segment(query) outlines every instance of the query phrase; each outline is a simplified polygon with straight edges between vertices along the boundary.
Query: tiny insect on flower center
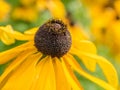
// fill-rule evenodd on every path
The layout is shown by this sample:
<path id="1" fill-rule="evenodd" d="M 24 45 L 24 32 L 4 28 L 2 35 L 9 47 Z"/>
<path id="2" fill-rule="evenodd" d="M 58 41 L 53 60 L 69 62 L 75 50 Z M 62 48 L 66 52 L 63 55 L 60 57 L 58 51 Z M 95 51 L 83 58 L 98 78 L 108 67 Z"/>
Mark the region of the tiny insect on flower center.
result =
<path id="1" fill-rule="evenodd" d="M 60 57 L 67 53 L 69 50 L 71 46 L 71 36 L 68 30 L 67 31 L 67 26 L 60 20 L 59 20 L 54 19 L 50 20 L 41 26 L 38 30 L 35 35 L 35 38 L 34 39 L 35 45 L 38 50 L 39 51 L 46 55 L 49 55 L 53 57 Z"/>

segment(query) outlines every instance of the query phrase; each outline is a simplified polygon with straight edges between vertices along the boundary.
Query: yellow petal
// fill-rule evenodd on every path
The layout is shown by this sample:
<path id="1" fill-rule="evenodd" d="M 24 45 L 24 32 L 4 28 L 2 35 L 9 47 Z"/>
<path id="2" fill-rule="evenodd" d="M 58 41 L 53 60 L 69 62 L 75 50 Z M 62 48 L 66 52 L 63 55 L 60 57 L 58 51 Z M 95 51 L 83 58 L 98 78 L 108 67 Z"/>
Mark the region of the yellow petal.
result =
<path id="1" fill-rule="evenodd" d="M 34 36 L 34 35 L 31 36 L 22 34 L 22 33 L 15 31 L 14 30 L 14 34 L 13 34 L 15 39 L 20 40 L 30 40 L 32 36 L 32 40 Z"/>
<path id="2" fill-rule="evenodd" d="M 75 51 L 73 51 L 74 52 L 77 50 L 78 51 L 79 49 L 80 52 L 84 52 L 96 54 L 96 48 L 93 43 L 89 42 L 91 41 L 82 40 L 79 42 L 75 42 L 78 44 L 76 45 L 72 45 L 74 46 L 73 48 L 70 49 L 73 50 L 74 50 L 74 48 L 75 46 L 75 50 L 76 49 Z M 96 61 L 94 60 L 92 60 L 88 57 L 86 57 L 82 55 L 81 56 L 80 58 L 88 70 L 92 71 L 93 73 L 95 71 L 96 67 Z M 71 54 L 72 52 L 72 50 L 71 52 L 70 50 Z M 90 60 L 89 61 L 89 59 L 90 59 Z"/>
<path id="3" fill-rule="evenodd" d="M 80 58 L 79 56 L 80 59 L 86 67 L 86 68 L 92 72 L 94 72 L 96 69 L 96 65 L 97 61 L 93 60 L 90 60 L 92 59 L 83 55 L 82 54 Z"/>
<path id="4" fill-rule="evenodd" d="M 31 46 L 33 45 L 33 42 L 28 42 L 26 43 L 21 45 L 14 48 L 0 53 L 0 64 L 3 64 L 9 61 L 14 58 L 21 52 L 25 50 L 28 50 L 35 47 Z"/>
<path id="5" fill-rule="evenodd" d="M 71 67 L 81 75 L 86 78 L 97 84 L 103 88 L 107 90 L 117 90 L 113 87 L 111 87 L 113 86 L 104 81 L 100 79 L 93 76 L 92 76 L 84 71 L 82 69 L 78 63 L 77 64 L 76 60 L 71 58 L 72 59 L 67 58 L 65 59 L 71 66 Z"/>
<path id="6" fill-rule="evenodd" d="M 74 41 L 75 40 L 79 40 L 77 41 L 81 40 L 85 40 L 89 38 L 88 37 L 86 33 L 84 32 L 83 32 L 82 28 L 81 28 L 77 25 L 73 25 L 75 26 L 70 26 L 69 29 L 71 33 L 72 37 L 73 40 L 74 38 L 73 43 Z"/>
<path id="7" fill-rule="evenodd" d="M 46 3 L 48 3 L 48 1 L 44 0 L 37 0 L 36 2 L 36 6 L 39 11 L 42 11 L 46 9 Z"/>
<path id="8" fill-rule="evenodd" d="M 96 54 L 96 49 L 95 45 L 91 42 L 86 40 L 81 40 L 78 42 L 79 41 L 75 41 L 75 45 L 73 42 L 74 45 L 72 46 L 80 51 L 82 51 L 90 53 Z M 76 43 L 77 43 L 77 44 L 76 45 Z"/>
<path id="9" fill-rule="evenodd" d="M 71 90 L 71 87 L 69 83 L 68 84 L 69 81 L 65 75 L 65 72 L 63 70 L 62 63 L 58 60 L 60 59 L 54 58 L 53 60 L 53 64 L 55 73 L 56 81 L 56 90 Z"/>
<path id="10" fill-rule="evenodd" d="M 56 86 L 55 75 L 54 69 L 51 58 L 52 57 L 48 56 L 46 57 L 40 61 L 38 65 L 37 66 L 38 76 L 34 82 L 33 86 L 30 88 L 33 90 L 56 90 Z"/>
<path id="11" fill-rule="evenodd" d="M 1 25 L 0 29 L 4 32 L 9 33 L 13 33 L 14 31 L 11 25 L 6 25 L 8 26 L 3 27 L 5 26 L 2 27 Z"/>
<path id="12" fill-rule="evenodd" d="M 6 27 L 0 27 L 2 34 L 1 35 L 1 39 L 4 43 L 8 45 L 14 43 L 15 41 L 15 39 L 20 40 L 30 40 L 32 36 L 32 40 L 33 38 L 35 33 L 31 35 L 26 35 L 21 33 L 17 31 L 14 31 L 11 25 L 7 25 Z M 34 28 L 34 30 L 35 30 L 35 29 Z"/>
<path id="13" fill-rule="evenodd" d="M 34 35 L 39 28 L 37 27 L 30 29 L 24 32 L 24 34 L 33 35 Z"/>
<path id="14" fill-rule="evenodd" d="M 10 77 L 7 81 L 5 85 L 3 86 L 2 90 L 30 90 L 31 88 L 31 86 L 33 82 L 36 75 L 36 68 L 35 67 L 37 63 L 41 56 L 39 53 L 38 54 L 34 54 L 30 56 L 25 60 L 15 69 L 14 70 Z"/>
<path id="15" fill-rule="evenodd" d="M 103 88 L 107 90 L 116 90 L 116 88 L 115 88 L 111 85 L 100 79 L 95 77 L 88 74 L 84 71 L 80 69 L 76 68 L 75 70 L 81 75 L 86 78 L 97 84 Z"/>
<path id="16" fill-rule="evenodd" d="M 64 6 L 62 2 L 58 0 L 54 1 L 51 0 L 47 2 L 47 6 L 49 10 L 53 16 L 53 17 L 57 18 L 64 19 L 64 18 L 66 14 Z"/>
<path id="17" fill-rule="evenodd" d="M 101 68 L 107 79 L 109 84 L 110 84 L 115 88 L 117 88 L 118 84 L 118 80 L 117 73 L 115 69 L 111 63 L 109 62 L 104 58 L 100 56 L 97 56 L 97 55 L 84 52 L 83 52 L 76 50 L 75 49 L 74 54 L 77 54 L 75 55 L 79 56 L 79 58 L 85 58 L 83 57 L 89 58 L 89 60 L 88 58 L 89 62 L 97 62 L 98 64 Z"/>
<path id="18" fill-rule="evenodd" d="M 79 63 L 75 60 L 73 56 L 69 54 L 67 54 L 63 56 L 63 59 L 70 64 L 71 68 L 76 68 L 74 67 L 80 68 L 80 67 Z M 67 57 L 67 58 L 66 59 L 66 57 Z"/>
<path id="19" fill-rule="evenodd" d="M 1 41 L 7 45 L 9 45 L 15 43 L 15 41 L 14 37 L 9 34 L 8 34 L 4 32 L 3 32 L 1 36 Z"/>
<path id="20" fill-rule="evenodd" d="M 118 80 L 117 73 L 115 69 L 112 64 L 105 59 L 105 58 L 98 56 L 95 58 L 98 59 L 98 62 L 97 62 L 99 66 L 100 66 L 103 71 L 103 72 L 105 75 L 109 83 L 116 88 L 118 87 Z M 92 57 L 92 56 L 91 55 L 91 57 Z M 94 56 L 93 55 L 93 57 L 94 57 Z"/>
<path id="21" fill-rule="evenodd" d="M 81 86 L 79 82 L 75 76 L 69 63 L 68 63 L 64 60 L 68 57 L 66 56 L 63 61 L 63 59 L 62 58 L 62 63 L 65 74 L 67 78 L 68 81 L 69 79 L 69 82 L 72 88 L 72 90 L 83 90 L 83 88 Z"/>
<path id="22" fill-rule="evenodd" d="M 22 52 L 24 53 L 19 54 L 19 55 L 16 59 L 11 62 L 9 66 L 5 69 L 4 73 L 1 75 L 0 79 L 0 83 L 4 81 L 5 80 L 6 82 L 5 78 L 8 76 L 9 76 L 10 73 L 18 66 L 30 55 L 36 51 L 32 50 L 34 51 L 30 50 L 28 51 L 29 50 Z M 0 85 L 2 85 L 1 83 Z"/>

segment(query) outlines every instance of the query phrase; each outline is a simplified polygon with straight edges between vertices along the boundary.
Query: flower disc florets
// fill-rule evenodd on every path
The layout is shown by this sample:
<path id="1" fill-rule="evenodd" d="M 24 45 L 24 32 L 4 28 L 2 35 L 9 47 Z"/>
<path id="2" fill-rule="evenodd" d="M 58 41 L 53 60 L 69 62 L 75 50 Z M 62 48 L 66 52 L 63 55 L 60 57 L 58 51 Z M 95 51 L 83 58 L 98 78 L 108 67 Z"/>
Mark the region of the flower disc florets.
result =
<path id="1" fill-rule="evenodd" d="M 60 57 L 62 56 L 68 52 L 71 46 L 71 37 L 69 31 L 67 30 L 67 26 L 60 20 L 59 20 L 54 19 L 50 20 L 41 26 L 37 32 L 36 31 L 34 42 L 35 40 L 35 45 L 38 50 L 39 51 L 46 55 L 51 55 L 53 57 Z"/>

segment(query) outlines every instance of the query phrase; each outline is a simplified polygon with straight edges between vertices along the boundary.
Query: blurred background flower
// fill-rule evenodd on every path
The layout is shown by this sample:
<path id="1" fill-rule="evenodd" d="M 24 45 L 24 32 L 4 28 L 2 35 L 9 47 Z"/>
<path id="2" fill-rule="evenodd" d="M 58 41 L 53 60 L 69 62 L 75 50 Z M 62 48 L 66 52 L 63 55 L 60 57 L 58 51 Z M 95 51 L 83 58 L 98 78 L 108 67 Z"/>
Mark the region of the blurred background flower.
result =
<path id="1" fill-rule="evenodd" d="M 0 21 L 4 21 L 5 20 L 8 18 L 8 15 L 10 12 L 11 7 L 10 4 L 3 0 L 0 0 L 0 7 L 1 5 L 0 12 Z"/>
<path id="2" fill-rule="evenodd" d="M 118 0 L 98 0 L 92 1 L 92 3 L 89 2 L 92 0 L 83 0 L 84 5 L 85 5 L 89 12 L 91 20 L 90 28 L 91 32 L 92 39 L 94 40 L 97 45 L 103 45 L 109 49 L 113 56 L 114 54 L 114 59 L 117 59 L 118 60 L 117 64 L 120 60 L 119 56 L 120 54 L 120 42 L 119 44 L 120 36 L 120 29 L 119 31 L 120 27 L 120 7 L 119 5 L 120 1 Z"/>
<path id="3" fill-rule="evenodd" d="M 39 26 L 51 18 L 57 18 L 61 19 L 66 23 L 67 23 L 69 29 L 74 39 L 79 40 L 89 40 L 93 41 L 95 45 L 96 45 L 98 50 L 98 54 L 103 56 L 109 60 L 115 67 L 120 79 L 120 41 L 119 43 L 120 37 L 120 1 L 118 0 L 0 0 L 0 7 L 1 5 L 0 12 L 0 48 L 0 52 L 7 50 L 25 42 L 29 38 L 34 38 L 30 36 L 32 35 L 31 34 L 35 33 Z M 76 73 L 77 78 L 81 81 L 81 83 L 85 90 L 102 90 L 102 88 L 97 85 L 92 83 L 92 82 L 87 80 L 81 76 Z M 94 73 L 88 72 L 97 77 L 99 77 L 105 80 L 104 76 L 101 69 L 100 69 L 98 65 Z M 0 66 L 0 75 L 4 70 L 5 68 L 9 63 L 1 65 Z M 82 62 L 79 62 L 82 67 L 87 71 L 86 67 L 84 66 Z M 28 36 L 26 38 L 22 33 L 23 33 Z M 10 35 L 14 33 L 14 36 Z M 25 40 L 23 41 L 17 41 L 19 40 Z"/>

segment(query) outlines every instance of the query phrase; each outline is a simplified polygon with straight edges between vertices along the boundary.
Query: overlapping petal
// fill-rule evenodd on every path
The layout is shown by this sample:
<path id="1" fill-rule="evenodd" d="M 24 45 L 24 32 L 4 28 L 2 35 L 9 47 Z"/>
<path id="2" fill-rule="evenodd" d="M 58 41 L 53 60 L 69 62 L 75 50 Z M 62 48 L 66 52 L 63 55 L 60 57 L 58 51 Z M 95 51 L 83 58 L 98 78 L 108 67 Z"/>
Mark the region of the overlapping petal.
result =
<path id="1" fill-rule="evenodd" d="M 57 89 L 63 90 L 63 89 L 67 90 L 71 90 L 71 87 L 69 83 L 71 81 L 68 81 L 68 80 L 65 73 L 64 72 L 62 65 L 62 64 L 58 58 L 54 58 L 53 60 L 53 64 L 55 73 L 56 83 L 56 89 L 59 90 Z M 61 84 L 62 84 L 62 85 L 61 86 Z"/>
<path id="2" fill-rule="evenodd" d="M 7 71 L 12 70 L 8 80 L 7 79 L 7 83 L 4 83 L 6 84 L 1 87 L 3 90 L 11 89 L 12 90 L 14 89 L 19 90 L 23 89 L 21 90 L 29 90 L 31 89 L 31 85 L 33 84 L 34 79 L 36 76 L 36 69 L 35 67 L 38 61 L 41 56 L 40 54 L 30 55 L 31 52 L 27 53 L 29 54 L 25 54 L 30 57 L 26 57 L 25 55 L 24 59 L 20 59 L 20 57 L 13 62 L 15 63 L 11 63 L 13 64 L 9 66 L 11 68 L 8 68 L 9 70 L 6 70 L 6 72 L 7 74 Z M 12 68 L 14 67 L 14 69 L 11 69 Z M 23 53 L 24 54 L 27 52 Z M 19 62 L 18 60 L 19 58 Z M 14 62 L 16 61 L 16 63 Z M 5 75 L 4 73 L 3 75 Z"/>
<path id="3" fill-rule="evenodd" d="M 117 88 L 118 84 L 118 80 L 117 73 L 115 69 L 111 63 L 104 58 L 93 53 L 88 52 L 84 51 L 78 51 L 78 50 L 74 48 L 72 52 L 71 53 L 76 55 L 80 57 L 81 60 L 83 61 L 87 68 L 87 69 L 92 70 L 96 70 L 94 68 L 97 68 L 95 66 L 96 62 L 101 68 L 103 72 L 106 77 L 109 84 L 110 84 L 115 88 Z M 88 49 L 92 47 L 86 45 L 86 46 Z M 93 68 L 94 69 L 90 69 L 92 66 Z M 87 64 L 85 64 L 86 62 Z M 90 65 L 91 67 L 89 67 Z"/>
<path id="4" fill-rule="evenodd" d="M 97 54 L 95 45 L 91 42 L 90 41 L 82 40 L 80 42 L 76 42 L 76 41 L 74 42 L 78 44 L 77 45 L 73 45 L 74 47 L 75 48 L 79 50 L 80 52 L 84 52 L 92 54 Z M 91 71 L 93 71 L 91 72 L 95 71 L 96 67 L 96 61 L 95 60 L 93 61 L 92 62 L 91 58 L 82 56 L 80 57 L 85 66 Z M 74 44 L 74 43 L 73 42 L 73 44 Z M 72 50 L 72 49 L 71 48 L 71 50 Z M 76 53 L 76 55 L 77 55 L 77 54 Z"/>
<path id="5" fill-rule="evenodd" d="M 22 51 L 31 49 L 32 48 L 36 50 L 35 47 L 32 47 L 28 45 L 33 44 L 33 42 L 28 42 L 26 43 L 21 45 L 9 50 L 5 51 L 6 52 L 1 52 L 0 55 L 1 59 L 0 57 L 0 64 L 3 64 L 11 60 L 17 56 L 18 56 L 18 53 L 19 55 Z M 26 47 L 26 48 L 25 49 L 25 47 Z"/>
<path id="6" fill-rule="evenodd" d="M 71 63 L 67 63 L 66 60 L 66 58 L 64 58 L 63 60 L 62 58 L 62 63 L 65 74 L 67 78 L 68 79 L 72 89 L 75 90 L 83 90 L 83 89 L 79 82 L 74 74 L 73 70 L 72 69 Z M 64 61 L 64 59 L 65 59 L 65 60 Z"/>
<path id="7" fill-rule="evenodd" d="M 82 67 L 80 67 L 80 66 L 72 56 L 71 57 L 70 56 L 68 58 L 65 59 L 66 62 L 70 63 L 71 67 L 81 75 L 84 77 L 92 81 L 92 82 L 96 83 L 98 85 L 107 90 L 116 90 L 117 87 L 116 87 L 116 85 L 118 85 L 118 83 L 116 85 L 115 84 L 114 85 L 112 85 L 102 80 L 102 79 L 100 79 L 87 73 L 87 72 L 84 71 L 82 68 Z M 70 60 L 71 60 L 71 61 Z M 115 85 L 115 86 L 114 85 Z"/>
<path id="8" fill-rule="evenodd" d="M 54 67 L 53 66 L 51 57 L 48 56 L 46 57 L 40 61 L 38 65 L 36 66 L 38 74 L 37 75 L 39 76 L 37 76 L 33 85 L 31 88 L 33 90 L 56 90 L 56 83 L 55 76 Z"/>
<path id="9" fill-rule="evenodd" d="M 10 25 L 6 25 L 8 26 L 1 26 L 0 29 L 0 39 L 4 44 L 9 45 L 15 43 L 15 40 L 21 40 L 25 41 L 26 40 L 30 40 L 32 38 L 33 40 L 33 37 L 29 36 L 30 35 L 25 35 L 17 31 L 13 30 L 12 26 Z"/>

